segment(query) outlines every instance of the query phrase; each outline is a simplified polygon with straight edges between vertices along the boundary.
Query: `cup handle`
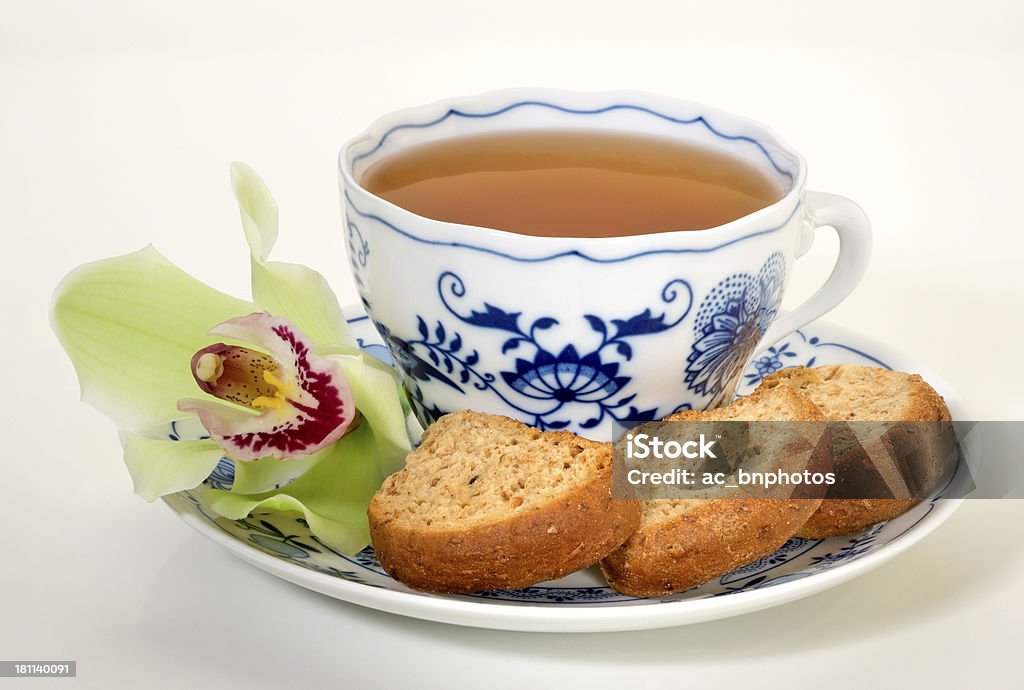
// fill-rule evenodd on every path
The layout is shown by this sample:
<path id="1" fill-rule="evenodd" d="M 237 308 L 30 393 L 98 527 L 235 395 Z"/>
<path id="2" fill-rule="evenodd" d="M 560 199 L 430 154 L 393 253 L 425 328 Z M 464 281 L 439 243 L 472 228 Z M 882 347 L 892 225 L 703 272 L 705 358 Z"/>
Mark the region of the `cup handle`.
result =
<path id="1" fill-rule="evenodd" d="M 810 248 L 814 232 L 825 226 L 833 227 L 836 231 L 840 242 L 839 253 L 833 270 L 826 282 L 809 298 L 795 310 L 779 319 L 769 327 L 754 352 L 753 358 L 778 341 L 830 311 L 849 295 L 861 280 L 866 270 L 871 252 L 872 239 L 869 221 L 863 211 L 853 202 L 845 197 L 821 192 L 807 191 L 805 199 L 805 211 L 810 224 L 810 241 L 803 241 L 797 256 L 801 256 Z"/>

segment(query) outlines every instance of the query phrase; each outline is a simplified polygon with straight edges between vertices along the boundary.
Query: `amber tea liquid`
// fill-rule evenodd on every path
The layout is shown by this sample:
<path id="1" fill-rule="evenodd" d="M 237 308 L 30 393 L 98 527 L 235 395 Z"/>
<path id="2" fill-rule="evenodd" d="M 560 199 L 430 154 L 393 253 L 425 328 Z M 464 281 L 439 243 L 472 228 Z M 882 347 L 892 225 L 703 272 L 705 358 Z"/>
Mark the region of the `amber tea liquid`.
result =
<path id="1" fill-rule="evenodd" d="M 608 237 L 713 228 L 751 213 L 778 201 L 785 193 L 780 184 L 748 163 L 713 150 L 673 139 L 605 131 L 554 130 L 524 130 L 455 137 L 418 145 L 374 163 L 360 179 L 364 189 L 414 213 L 437 220 L 498 229 L 527 235 L 561 237 Z"/>

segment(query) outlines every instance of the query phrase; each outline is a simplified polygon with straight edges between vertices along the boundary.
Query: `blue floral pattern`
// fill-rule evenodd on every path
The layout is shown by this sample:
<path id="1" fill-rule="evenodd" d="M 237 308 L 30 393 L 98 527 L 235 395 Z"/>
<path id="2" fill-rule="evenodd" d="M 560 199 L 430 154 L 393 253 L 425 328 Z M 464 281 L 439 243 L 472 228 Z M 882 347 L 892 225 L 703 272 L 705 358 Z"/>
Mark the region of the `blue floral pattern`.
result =
<path id="1" fill-rule="evenodd" d="M 347 224 L 348 254 L 351 266 L 356 282 L 360 289 L 365 288 L 365 282 L 363 278 L 363 271 L 366 267 L 370 252 L 368 243 L 364 238 L 360 229 L 355 223 L 349 221 Z"/>
<path id="2" fill-rule="evenodd" d="M 633 378 L 622 373 L 623 365 L 634 357 L 633 339 L 673 329 L 688 316 L 693 302 L 690 284 L 680 277 L 668 281 L 661 290 L 662 309 L 647 308 L 623 317 L 604 317 L 589 313 L 583 316 L 597 343 L 582 353 L 573 344 L 557 344 L 558 319 L 546 315 L 527 320 L 522 313 L 484 302 L 478 306 L 463 306 L 467 290 L 462 278 L 449 270 L 438 277 L 437 292 L 445 309 L 461 326 L 499 331 L 506 335 L 500 351 L 507 358 L 500 368 L 482 363 L 479 351 L 466 349 L 459 326 L 441 321 L 429 324 L 423 317 L 417 317 L 415 337 L 401 338 L 378 322 L 378 326 L 402 372 L 421 421 L 427 425 L 447 411 L 425 405 L 421 385 L 432 381 L 463 393 L 467 386 L 489 391 L 534 426 L 547 430 L 568 428 L 571 421 L 560 414 L 568 405 L 585 406 L 588 412 L 580 427 L 589 430 L 608 418 L 615 421 L 643 421 L 657 418 L 660 410 L 635 406 L 636 392 L 628 389 Z"/>
<path id="3" fill-rule="evenodd" d="M 732 395 L 736 381 L 746 360 L 777 314 L 785 282 L 785 260 L 781 253 L 775 251 L 766 261 L 756 277 L 746 273 L 737 273 L 722 280 L 703 299 L 695 317 L 694 332 L 697 338 L 687 359 L 684 381 L 689 389 L 698 394 L 710 397 L 706 408 L 716 407 Z"/>
<path id="4" fill-rule="evenodd" d="M 763 573 L 776 567 L 786 564 L 798 556 L 814 547 L 816 541 L 795 537 L 790 539 L 775 552 L 737 569 L 721 577 L 719 581 L 722 585 L 728 585 Z"/>
<path id="5" fill-rule="evenodd" d="M 751 361 L 753 371 L 744 375 L 745 383 L 756 385 L 765 377 L 788 366 L 792 367 L 793 363 L 786 364 L 786 360 L 797 357 L 797 353 L 791 349 L 789 343 L 785 342 L 767 349 L 763 355 Z"/>
<path id="6" fill-rule="evenodd" d="M 218 463 L 205 482 L 212 488 L 222 490 L 229 490 L 233 484 L 234 480 L 234 465 L 231 459 L 224 457 Z"/>
<path id="7" fill-rule="evenodd" d="M 865 553 L 871 550 L 884 526 L 882 523 L 870 528 L 863 533 L 847 539 L 847 544 L 811 558 L 813 570 L 817 571 L 831 568 L 845 561 L 854 560 Z M 842 542 L 841 538 L 833 541 Z"/>
<path id="8" fill-rule="evenodd" d="M 236 521 L 239 528 L 249 531 L 249 540 L 268 551 L 273 552 L 290 559 L 308 559 L 313 554 L 321 553 L 320 549 L 313 545 L 314 540 L 310 536 L 307 523 L 301 519 L 296 520 L 296 527 L 286 532 L 268 518 L 272 518 L 274 514 L 270 513 L 253 513 L 249 517 Z"/>
<path id="9" fill-rule="evenodd" d="M 479 598 L 503 601 L 518 601 L 534 603 L 538 601 L 544 601 L 552 603 L 579 603 L 598 602 L 612 600 L 621 600 L 623 595 L 606 586 L 582 587 L 540 587 L 533 586 L 515 590 L 494 590 L 480 593 Z"/>

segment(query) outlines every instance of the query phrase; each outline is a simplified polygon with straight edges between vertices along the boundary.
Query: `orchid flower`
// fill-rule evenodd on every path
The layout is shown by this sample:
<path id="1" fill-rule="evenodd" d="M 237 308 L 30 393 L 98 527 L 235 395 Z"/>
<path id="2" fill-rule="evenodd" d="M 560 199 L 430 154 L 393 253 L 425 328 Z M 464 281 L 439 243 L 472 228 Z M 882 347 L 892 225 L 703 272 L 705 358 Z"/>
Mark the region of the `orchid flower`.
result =
<path id="1" fill-rule="evenodd" d="M 218 343 L 199 350 L 191 357 L 191 370 L 199 388 L 216 397 L 236 404 L 231 406 L 200 399 L 181 399 L 176 406 L 181 412 L 197 414 L 208 433 L 230 457 L 242 461 L 270 457 L 284 459 L 312 454 L 338 440 L 354 421 L 355 410 L 348 384 L 338 362 L 311 354 L 312 344 L 288 320 L 262 312 L 228 320 L 210 329 L 209 334 L 250 342 L 269 350 L 268 354 L 245 347 Z"/>
<path id="2" fill-rule="evenodd" d="M 384 477 L 399 468 L 410 448 L 406 424 L 407 404 L 391 369 L 357 349 L 336 298 L 322 276 L 306 266 L 267 261 L 278 234 L 278 209 L 264 183 L 248 166 L 237 163 L 231 167 L 232 182 L 250 252 L 253 302 L 240 300 L 220 292 L 188 276 L 151 247 L 76 268 L 57 286 L 51 307 L 51 322 L 78 375 L 83 398 L 118 424 L 125 462 L 138 494 L 147 500 L 200 485 L 224 456 L 235 461 L 235 481 L 230 491 L 205 489 L 207 505 L 226 518 L 240 519 L 256 508 L 302 512 L 312 531 L 328 545 L 351 554 L 367 544 L 366 505 Z M 162 428 L 193 414 L 210 435 L 206 440 L 172 441 Z"/>

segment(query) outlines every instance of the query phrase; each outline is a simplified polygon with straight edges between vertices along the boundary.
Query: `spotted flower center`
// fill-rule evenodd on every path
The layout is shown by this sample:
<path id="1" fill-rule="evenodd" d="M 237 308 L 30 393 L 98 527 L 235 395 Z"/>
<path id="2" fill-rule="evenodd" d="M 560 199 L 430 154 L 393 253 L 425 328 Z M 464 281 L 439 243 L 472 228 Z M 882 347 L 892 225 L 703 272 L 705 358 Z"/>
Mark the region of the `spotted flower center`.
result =
<path id="1" fill-rule="evenodd" d="M 285 402 L 288 385 L 282 380 L 278 365 L 270 355 L 245 347 L 216 343 L 199 351 L 193 356 L 191 365 L 194 378 L 202 390 L 220 399 L 254 409 L 280 408 Z"/>
<path id="2" fill-rule="evenodd" d="M 255 344 L 266 351 L 221 342 L 205 347 L 193 355 L 190 366 L 194 379 L 201 390 L 231 405 L 198 399 L 179 400 L 179 411 L 196 413 L 206 429 L 231 457 L 238 460 L 253 460 L 271 455 L 282 459 L 308 455 L 334 442 L 353 426 L 358 417 L 347 382 L 338 363 L 312 354 L 311 342 L 287 320 L 262 312 L 230 320 L 211 329 L 211 334 Z"/>

